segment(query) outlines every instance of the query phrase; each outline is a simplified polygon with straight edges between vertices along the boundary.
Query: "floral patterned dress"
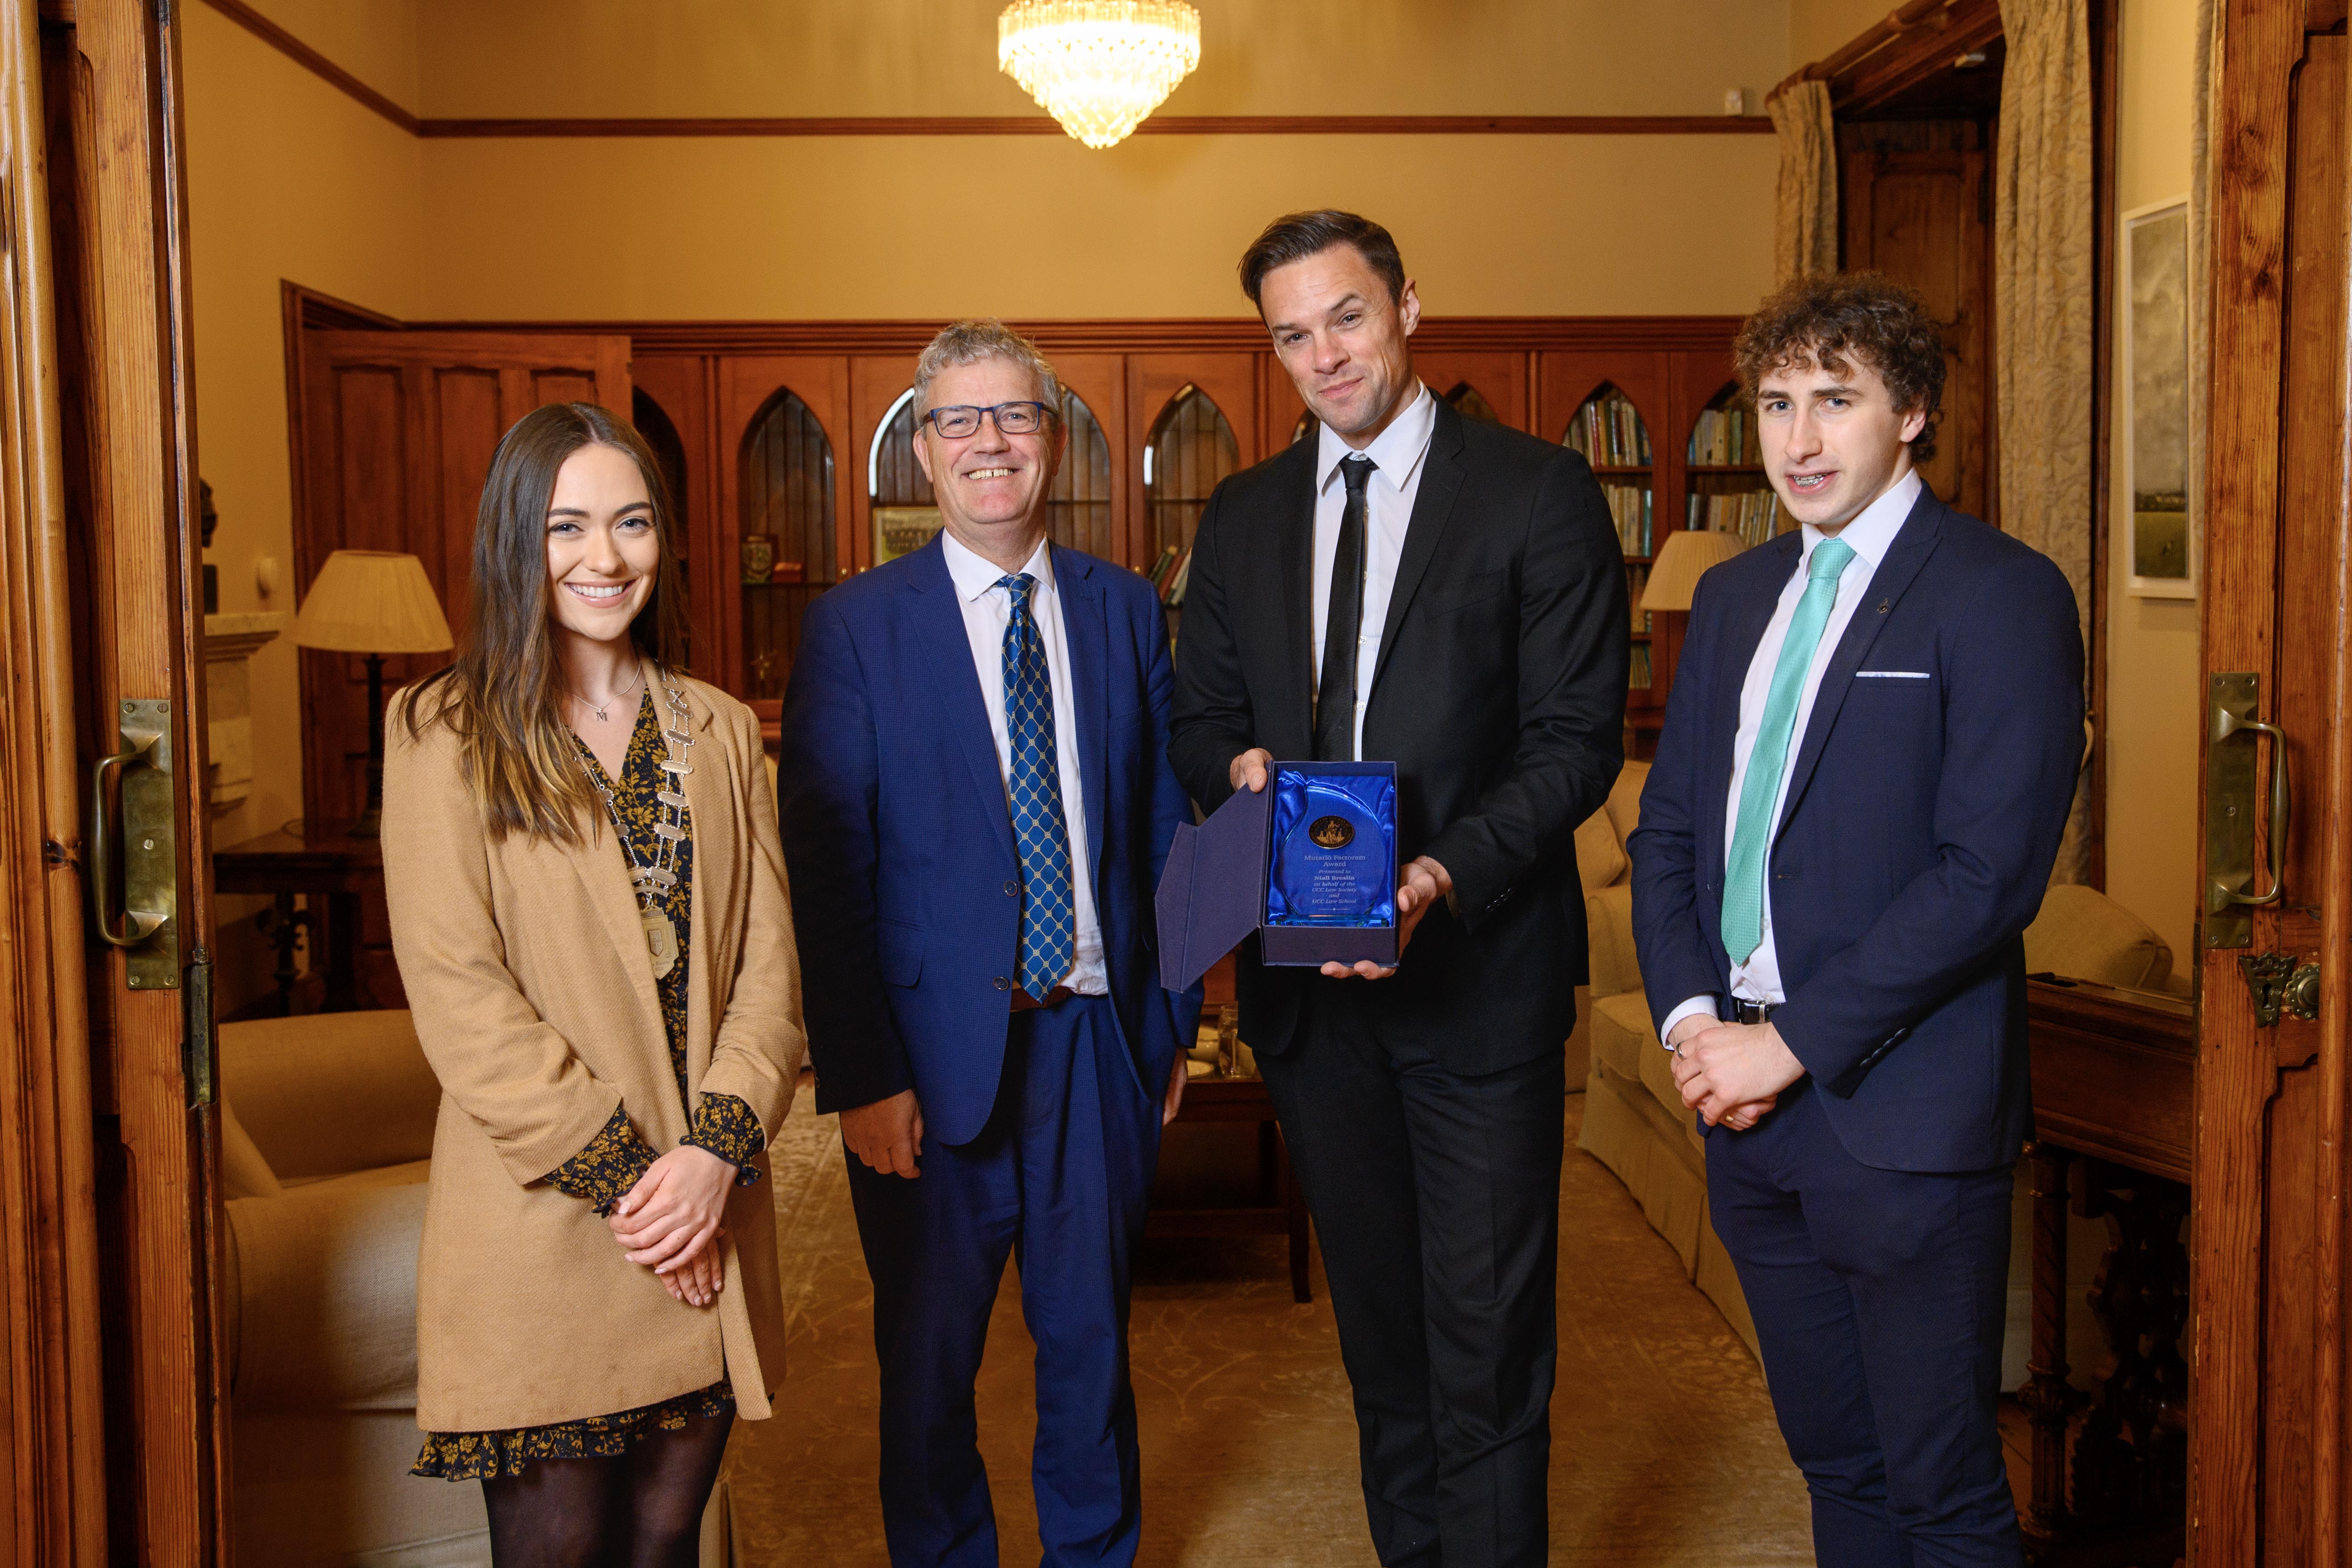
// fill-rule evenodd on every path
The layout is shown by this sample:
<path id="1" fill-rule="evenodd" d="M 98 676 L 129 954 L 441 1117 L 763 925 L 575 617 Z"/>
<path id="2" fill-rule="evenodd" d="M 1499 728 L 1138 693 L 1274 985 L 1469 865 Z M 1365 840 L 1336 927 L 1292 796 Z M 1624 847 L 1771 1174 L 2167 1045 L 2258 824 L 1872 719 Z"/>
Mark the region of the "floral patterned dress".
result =
<path id="1" fill-rule="evenodd" d="M 735 1409 L 731 1389 L 725 1379 L 708 1387 L 638 1408 L 549 1425 L 488 1432 L 428 1433 L 412 1474 L 457 1480 L 518 1475 L 531 1459 L 619 1457 L 654 1430 L 682 1430 L 688 1417 L 725 1415 Z M 706 1095 L 695 1109 L 688 1087 L 687 1034 L 693 849 L 691 817 L 681 822 L 688 835 L 674 850 L 675 886 L 657 892 L 656 904 L 676 925 L 680 956 L 656 984 L 667 1041 L 681 1103 L 689 1108 L 690 1127 L 683 1142 L 705 1149 L 739 1167 L 739 1184 L 750 1184 L 761 1177 L 753 1160 L 764 1146 L 764 1134 L 751 1108 L 737 1096 Z M 656 1158 L 631 1124 L 625 1105 L 587 1146 L 544 1178 L 551 1185 L 605 1215 L 630 1191 Z M 652 829 L 663 812 L 656 795 L 666 785 L 659 765 L 667 753 L 655 694 L 649 689 L 642 700 L 618 783 L 610 781 L 584 742 L 575 741 L 583 764 L 599 785 L 608 785 L 633 839 L 643 847 L 657 842 Z M 615 851 L 626 859 L 629 850 L 616 842 Z"/>

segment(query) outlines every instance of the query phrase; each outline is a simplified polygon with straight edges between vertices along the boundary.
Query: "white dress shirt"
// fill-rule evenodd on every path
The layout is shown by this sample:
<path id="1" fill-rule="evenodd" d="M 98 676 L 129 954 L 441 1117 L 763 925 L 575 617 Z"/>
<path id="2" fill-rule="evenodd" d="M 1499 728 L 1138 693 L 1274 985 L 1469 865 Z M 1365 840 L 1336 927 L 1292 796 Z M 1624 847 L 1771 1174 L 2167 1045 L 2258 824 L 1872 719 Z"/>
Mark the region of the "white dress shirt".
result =
<path id="1" fill-rule="evenodd" d="M 1423 385 L 1417 396 L 1361 454 L 1376 467 L 1366 486 L 1365 575 L 1356 664 L 1356 700 L 1350 757 L 1361 758 L 1365 702 L 1375 670 L 1386 617 L 1421 477 L 1435 422 L 1435 397 Z M 1327 426 L 1318 427 L 1311 599 L 1314 679 L 1319 690 L 1333 569 L 1346 497 L 1346 485 L 1339 468 L 1342 459 L 1358 454 Z"/>
<path id="2" fill-rule="evenodd" d="M 1029 601 L 1048 668 L 1055 722 L 1055 752 L 1072 871 L 1076 934 L 1072 968 L 1058 984 L 1081 995 L 1108 995 L 1108 976 L 1099 920 L 1092 887 L 1067 638 L 1051 560 L 1050 541 L 1042 541 L 1022 570 L 1035 579 Z M 1011 593 L 997 584 L 1007 573 L 941 531 L 945 562 L 957 595 L 987 712 L 1010 810 L 1011 751 L 1004 697 L 1003 639 L 1011 616 Z"/>
<path id="3" fill-rule="evenodd" d="M 1835 536 L 1855 551 L 1840 575 L 1836 598 L 1807 670 L 1782 772 L 1770 816 L 1775 836 L 1825 668 L 1923 488 L 1916 470 L 1907 472 Z M 1787 632 L 1805 590 L 1812 552 L 1828 536 L 1805 524 L 1801 552 L 1749 664 L 1742 688 L 1726 814 L 1725 851 L 1727 870 L 1749 755 L 1755 742 Z M 1761 942 L 1745 963 L 1734 965 L 1729 979 L 1734 998 L 1777 1005 L 1787 1000 L 1777 960 L 1768 854 L 1761 901 Z M 1717 997 L 1699 994 L 1683 1002 L 1667 1016 L 1661 1032 L 1662 1042 L 1684 1018 L 1696 1015 L 1717 1016 Z M 1720 909 L 1703 912 L 1719 922 Z"/>

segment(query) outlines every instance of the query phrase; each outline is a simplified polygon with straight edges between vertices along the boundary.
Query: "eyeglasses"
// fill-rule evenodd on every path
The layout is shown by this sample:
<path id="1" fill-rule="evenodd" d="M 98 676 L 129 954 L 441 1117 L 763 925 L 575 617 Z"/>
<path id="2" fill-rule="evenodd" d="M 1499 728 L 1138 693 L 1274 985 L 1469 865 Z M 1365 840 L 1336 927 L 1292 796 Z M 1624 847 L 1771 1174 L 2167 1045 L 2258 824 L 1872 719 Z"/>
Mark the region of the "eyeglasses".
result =
<path id="1" fill-rule="evenodd" d="M 923 416 L 943 438 L 959 439 L 977 434 L 983 416 L 992 417 L 1001 435 L 1025 435 L 1039 430 L 1053 412 L 1047 405 L 1035 401 L 1013 401 L 988 407 L 971 405 L 947 405 L 929 409 Z"/>

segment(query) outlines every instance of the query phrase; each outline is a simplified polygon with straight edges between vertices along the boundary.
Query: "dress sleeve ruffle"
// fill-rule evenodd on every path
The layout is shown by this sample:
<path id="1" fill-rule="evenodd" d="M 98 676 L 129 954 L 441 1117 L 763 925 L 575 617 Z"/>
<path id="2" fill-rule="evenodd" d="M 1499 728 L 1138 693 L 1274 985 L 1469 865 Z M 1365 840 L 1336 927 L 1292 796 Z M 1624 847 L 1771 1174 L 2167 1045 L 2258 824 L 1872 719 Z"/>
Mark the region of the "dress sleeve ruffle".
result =
<path id="1" fill-rule="evenodd" d="M 753 1161 L 765 1146 L 765 1135 L 756 1113 L 747 1101 L 734 1095 L 704 1093 L 682 1143 L 703 1149 L 739 1167 L 738 1185 L 752 1185 L 761 1175 Z"/>
<path id="2" fill-rule="evenodd" d="M 653 1164 L 656 1156 L 631 1125 L 625 1108 L 616 1108 L 604 1128 L 582 1151 L 548 1173 L 545 1179 L 560 1192 L 591 1204 L 598 1215 L 607 1215 Z"/>

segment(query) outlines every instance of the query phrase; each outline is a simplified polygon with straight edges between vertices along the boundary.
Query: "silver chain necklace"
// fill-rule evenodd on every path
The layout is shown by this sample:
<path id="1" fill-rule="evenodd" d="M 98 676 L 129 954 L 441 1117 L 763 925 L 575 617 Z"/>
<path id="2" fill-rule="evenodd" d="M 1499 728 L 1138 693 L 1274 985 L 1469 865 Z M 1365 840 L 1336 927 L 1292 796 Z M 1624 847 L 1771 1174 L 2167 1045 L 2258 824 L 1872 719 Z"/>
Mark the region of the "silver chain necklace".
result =
<path id="1" fill-rule="evenodd" d="M 680 950 L 675 922 L 653 902 L 657 894 L 674 889 L 679 880 L 674 868 L 677 845 L 687 838 L 687 799 L 683 793 L 683 778 L 693 771 L 685 755 L 695 742 L 689 731 L 690 712 L 680 689 L 665 678 L 661 686 L 672 717 L 663 731 L 668 755 L 657 765 L 668 777 L 656 797 L 663 809 L 653 828 L 656 845 L 650 858 L 640 852 L 630 833 L 611 784 L 601 768 L 591 768 L 588 774 L 604 798 L 613 823 L 628 858 L 649 958 L 656 980 L 666 978 L 676 966 Z"/>
<path id="2" fill-rule="evenodd" d="M 608 707 L 614 702 L 634 692 L 642 678 L 642 668 L 639 668 L 637 679 L 633 679 L 628 688 L 610 694 L 604 706 L 596 705 L 575 691 L 572 693 L 573 700 L 591 710 L 599 721 L 609 721 Z"/>

